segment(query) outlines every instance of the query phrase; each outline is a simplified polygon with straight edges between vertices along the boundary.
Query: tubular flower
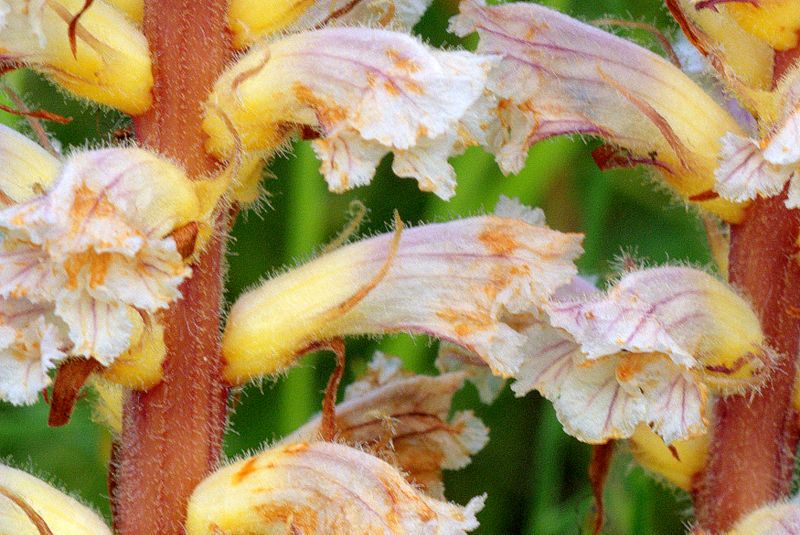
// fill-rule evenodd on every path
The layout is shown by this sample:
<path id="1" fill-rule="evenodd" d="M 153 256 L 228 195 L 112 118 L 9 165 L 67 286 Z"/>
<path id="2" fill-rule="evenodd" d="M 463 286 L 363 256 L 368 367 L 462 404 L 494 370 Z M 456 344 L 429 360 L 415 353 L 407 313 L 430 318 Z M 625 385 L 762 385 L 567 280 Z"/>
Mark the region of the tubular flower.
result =
<path id="1" fill-rule="evenodd" d="M 74 35 L 74 54 L 70 41 L 69 24 L 84 6 L 84 0 L 0 0 L 0 62 L 7 67 L 28 66 L 46 74 L 62 86 L 79 95 L 134 115 L 147 111 L 151 103 L 152 74 L 149 50 L 144 35 L 118 10 L 102 0 L 95 0 L 78 20 Z"/>
<path id="2" fill-rule="evenodd" d="M 488 441 L 488 429 L 469 411 L 457 412 L 448 420 L 453 395 L 462 387 L 465 374 L 456 372 L 435 376 L 420 376 L 403 370 L 401 360 L 378 353 L 370 363 L 367 374 L 347 387 L 344 401 L 336 407 L 336 423 L 337 441 L 363 449 L 383 459 L 399 469 L 410 482 L 436 498 L 443 499 L 442 469 L 453 470 L 462 468 L 470 463 L 470 457 L 482 449 Z M 289 443 L 314 440 L 319 437 L 322 421 L 322 417 L 316 417 L 282 442 Z"/>
<path id="3" fill-rule="evenodd" d="M 371 455 L 344 445 L 324 442 L 300 443 L 276 447 L 218 470 L 198 485 L 189 501 L 186 527 L 188 535 L 210 534 L 215 532 L 246 533 L 298 532 L 343 535 L 352 533 L 375 534 L 438 533 L 453 535 L 466 533 L 479 525 L 474 515 L 483 507 L 483 497 L 476 497 L 463 507 L 428 497 L 409 484 L 395 468 Z"/>
<path id="4" fill-rule="evenodd" d="M 512 390 L 521 395 L 535 388 L 554 403 L 558 417 L 569 433 L 586 442 L 601 443 L 611 439 L 631 437 L 639 423 L 647 423 L 667 444 L 705 432 L 705 409 L 708 387 L 725 392 L 751 385 L 760 379 L 765 357 L 764 337 L 756 316 L 745 302 L 724 284 L 703 272 L 689 268 L 663 267 L 628 273 L 604 295 L 598 291 L 574 290 L 557 294 L 546 307 L 550 321 L 533 323 L 527 330 L 529 356 L 524 362 Z"/>
<path id="5" fill-rule="evenodd" d="M 0 241 L 0 322 L 3 332 L 1 396 L 15 403 L 33 401 L 36 389 L 50 384 L 45 372 L 68 354 L 92 358 L 107 366 L 122 356 L 118 365 L 109 371 L 111 378 L 134 388 L 155 383 L 160 376 L 160 361 L 163 354 L 162 332 L 155 314 L 180 296 L 179 285 L 191 272 L 185 259 L 191 256 L 196 240 L 191 237 L 179 247 L 173 235 L 184 228 L 195 229 L 208 225 L 205 205 L 197 195 L 210 189 L 207 184 L 191 182 L 181 169 L 153 154 L 137 148 L 108 149 L 74 153 L 63 162 L 33 148 L 31 142 L 2 129 L 0 147 L 14 138 L 21 150 L 11 158 L 1 175 L 0 189 L 8 206 L 0 210 L 0 227 L 5 232 Z M 11 174 L 29 164 L 31 173 Z"/>
<path id="6" fill-rule="evenodd" d="M 393 170 L 399 175 L 417 178 L 423 190 L 448 198 L 454 194 L 455 174 L 446 159 L 464 148 L 477 133 L 462 123 L 473 105 L 482 94 L 492 59 L 461 51 L 441 51 L 430 48 L 411 36 L 388 31 L 362 28 L 327 28 L 297 34 L 272 42 L 265 42 L 255 46 L 219 78 L 208 100 L 204 127 L 209 136 L 209 150 L 223 157 L 232 157 L 237 149 L 273 152 L 300 126 L 316 130 L 320 137 L 311 143 L 322 164 L 322 172 L 332 190 L 341 191 L 369 183 L 380 160 L 390 152 L 394 154 Z"/>
<path id="7" fill-rule="evenodd" d="M 715 6 L 720 0 L 702 1 L 693 0 L 697 8 L 705 8 L 723 9 L 746 31 L 761 40 L 767 43 L 776 50 L 786 50 L 796 47 L 798 43 L 798 33 L 800 29 L 800 5 L 792 0 L 760 0 L 755 3 L 750 0 L 728 0 L 724 6 Z"/>
<path id="8" fill-rule="evenodd" d="M 568 281 L 575 273 L 573 260 L 580 252 L 580 235 L 560 233 L 516 219 L 486 216 L 441 224 L 426 225 L 400 233 L 386 234 L 345 246 L 275 278 L 240 297 L 231 310 L 223 337 L 223 354 L 228 363 L 223 375 L 233 384 L 239 384 L 251 378 L 283 370 L 316 343 L 345 335 L 408 332 L 428 334 L 460 344 L 475 352 L 497 375 L 514 376 L 522 360 L 521 347 L 526 338 L 512 327 L 511 315 L 535 313 L 554 289 Z"/>
<path id="9" fill-rule="evenodd" d="M 112 531 L 107 527 L 99 515 L 84 505 L 41 480 L 21 471 L 4 465 L 0 465 L 0 533 L 20 535 L 40 535 L 44 533 L 51 533 L 61 535 L 111 535 Z"/>
<path id="10" fill-rule="evenodd" d="M 234 47 L 241 48 L 251 45 L 264 37 L 288 30 L 304 30 L 335 25 L 378 25 L 399 30 L 410 30 L 421 17 L 430 4 L 431 0 L 303 0 L 281 0 L 273 3 L 268 10 L 263 9 L 262 4 L 257 0 L 231 0 L 229 8 L 229 24 L 234 37 Z"/>
<path id="11" fill-rule="evenodd" d="M 491 76 L 490 88 L 497 96 L 498 129 L 488 135 L 489 149 L 497 154 L 500 165 L 506 171 L 519 171 L 531 144 L 554 135 L 576 133 L 600 136 L 619 148 L 607 148 L 595 155 L 602 167 L 612 164 L 634 165 L 642 163 L 653 165 L 674 189 L 686 198 L 699 200 L 703 207 L 732 222 L 741 218 L 741 208 L 720 199 L 703 200 L 695 197 L 711 190 L 720 137 L 727 132 L 744 133 L 733 117 L 676 67 L 648 50 L 541 6 L 521 3 L 488 7 L 474 0 L 461 3 L 461 13 L 451 21 L 451 29 L 460 36 L 476 30 L 480 37 L 478 53 L 499 55 L 503 58 Z"/>

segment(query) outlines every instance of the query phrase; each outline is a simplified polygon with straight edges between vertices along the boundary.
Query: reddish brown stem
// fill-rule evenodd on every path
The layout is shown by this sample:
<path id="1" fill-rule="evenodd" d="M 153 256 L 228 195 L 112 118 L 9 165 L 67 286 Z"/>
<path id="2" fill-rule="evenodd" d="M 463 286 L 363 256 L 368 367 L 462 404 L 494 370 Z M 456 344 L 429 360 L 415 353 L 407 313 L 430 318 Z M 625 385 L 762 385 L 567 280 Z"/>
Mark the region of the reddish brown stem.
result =
<path id="1" fill-rule="evenodd" d="M 115 527 L 121 534 L 182 534 L 187 501 L 195 486 L 217 464 L 227 411 L 227 390 L 221 378 L 219 331 L 224 242 L 223 237 L 216 237 L 193 266 L 193 276 L 181 285 L 182 297 L 164 315 L 167 351 L 162 382 L 147 392 L 130 392 L 125 403 L 122 435 L 115 451 L 115 467 L 110 479 L 113 483 Z M 212 172 L 217 163 L 205 152 L 201 121 L 201 106 L 211 86 L 231 56 L 230 39 L 226 29 L 225 0 L 146 0 L 143 26 L 154 60 L 153 106 L 148 113 L 134 120 L 135 130 L 139 142 L 181 162 L 192 177 Z M 220 221 L 223 230 L 228 221 Z"/>
<path id="2" fill-rule="evenodd" d="M 800 232 L 800 211 L 786 209 L 782 197 L 758 200 L 749 210 L 744 223 L 732 227 L 732 243 L 730 258 L 730 281 L 749 296 L 760 318 L 770 346 L 778 352 L 778 360 L 770 381 L 758 393 L 727 397 L 718 401 L 715 408 L 713 436 L 708 464 L 698 483 L 695 495 L 698 520 L 705 529 L 717 534 L 729 528 L 741 516 L 763 504 L 785 496 L 790 487 L 798 438 L 797 417 L 791 403 L 800 333 L 800 320 L 792 311 L 800 302 L 800 266 L 796 256 L 798 252 L 796 240 Z"/>
<path id="3" fill-rule="evenodd" d="M 769 346 L 777 352 L 777 361 L 769 381 L 758 393 L 732 396 L 719 400 L 715 405 L 713 430 L 707 465 L 697 479 L 694 494 L 697 519 L 701 527 L 712 533 L 720 533 L 730 528 L 742 516 L 764 504 L 785 497 L 790 490 L 798 441 L 798 416 L 792 405 L 792 398 L 800 338 L 800 319 L 796 312 L 800 299 L 800 267 L 797 241 L 800 236 L 800 211 L 786 209 L 784 196 L 756 200 L 748 210 L 744 222 L 731 226 L 731 246 L 729 264 L 731 282 L 749 297 L 761 321 Z M 773 79 L 777 82 L 798 57 L 800 48 L 777 54 Z"/>

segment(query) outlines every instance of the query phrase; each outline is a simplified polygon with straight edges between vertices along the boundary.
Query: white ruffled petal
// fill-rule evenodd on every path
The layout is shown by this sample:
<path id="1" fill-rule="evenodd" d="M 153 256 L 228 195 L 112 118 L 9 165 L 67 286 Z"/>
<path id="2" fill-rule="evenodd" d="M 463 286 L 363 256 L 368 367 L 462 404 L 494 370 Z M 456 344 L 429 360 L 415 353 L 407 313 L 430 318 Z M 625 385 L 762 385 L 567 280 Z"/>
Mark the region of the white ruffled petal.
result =
<path id="1" fill-rule="evenodd" d="M 715 171 L 716 184 L 715 189 L 723 197 L 738 201 L 754 199 L 760 196 L 768 197 L 780 194 L 793 172 L 792 168 L 773 164 L 765 158 L 767 152 L 762 152 L 757 141 L 729 133 L 722 137 L 719 165 Z"/>
<path id="2" fill-rule="evenodd" d="M 128 349 L 134 326 L 133 316 L 137 313 L 125 304 L 102 301 L 93 298 L 86 292 L 67 292 L 57 301 L 55 312 L 68 326 L 70 340 L 75 344 L 70 353 L 77 355 L 92 356 L 102 364 L 108 365 L 118 356 Z"/>

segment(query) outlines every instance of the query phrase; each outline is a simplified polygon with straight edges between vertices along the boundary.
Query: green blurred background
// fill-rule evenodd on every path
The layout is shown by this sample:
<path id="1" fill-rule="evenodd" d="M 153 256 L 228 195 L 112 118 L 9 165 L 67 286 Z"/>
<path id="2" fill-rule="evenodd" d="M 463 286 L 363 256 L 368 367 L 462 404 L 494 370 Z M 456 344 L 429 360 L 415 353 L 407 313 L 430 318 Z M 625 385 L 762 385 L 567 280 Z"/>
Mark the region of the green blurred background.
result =
<path id="1" fill-rule="evenodd" d="M 407 222 L 434 221 L 491 211 L 501 193 L 545 209 L 550 226 L 560 230 L 586 232 L 585 253 L 579 263 L 583 273 L 608 278 L 623 253 L 651 263 L 687 261 L 702 265 L 709 262 L 702 225 L 695 216 L 639 170 L 598 172 L 588 153 L 598 142 L 562 138 L 542 143 L 532 149 L 525 169 L 517 176 L 503 177 L 491 157 L 475 149 L 453 160 L 459 179 L 456 196 L 448 203 L 418 191 L 415 181 L 396 179 L 385 160 L 372 184 L 340 196 L 328 192 L 308 143 L 299 142 L 293 155 L 273 162 L 264 185 L 269 194 L 267 206 L 243 214 L 234 228 L 229 257 L 228 300 L 233 300 L 242 291 L 276 270 L 309 258 L 347 223 L 349 202 L 360 199 L 370 211 L 360 233 L 386 230 L 395 208 Z M 471 384 L 456 396 L 455 408 L 472 408 L 491 429 L 491 440 L 466 469 L 446 474 L 447 496 L 460 504 L 485 491 L 489 496 L 477 534 L 574 534 L 587 532 L 587 515 L 593 507 L 586 472 L 590 449 L 563 433 L 550 404 L 534 393 L 516 400 L 507 388 L 492 406 L 481 405 Z M 110 438 L 105 430 L 91 422 L 89 400 L 82 400 L 70 425 L 56 429 L 47 428 L 45 403 L 20 409 L 0 403 L 0 458 L 52 480 L 108 514 L 105 474 Z M 320 408 L 322 390 L 333 365 L 329 354 L 310 355 L 286 376 L 243 389 L 225 440 L 225 452 L 233 456 L 257 448 L 294 430 Z M 608 518 L 604 534 L 662 534 L 683 532 L 690 504 L 686 495 L 653 481 L 636 467 L 623 446 L 616 456 L 606 493 Z M 13 74 L 10 82 L 22 90 L 29 104 L 76 118 L 69 126 L 48 126 L 65 147 L 107 144 L 114 130 L 126 125 L 121 117 L 72 101 L 65 102 L 61 93 L 31 74 Z M 381 339 L 349 339 L 347 383 L 362 371 L 376 348 L 400 356 L 411 369 L 431 374 L 437 343 L 424 337 L 394 336 Z M 606 15 L 654 23 L 672 36 L 676 28 L 658 0 L 554 0 L 544 3 L 588 21 Z M 434 45 L 459 43 L 445 32 L 447 18 L 456 12 L 456 1 L 437 0 L 415 30 Z M 657 51 L 652 38 L 643 32 L 620 32 Z M 18 120 L 4 114 L 3 120 L 14 125 Z"/>

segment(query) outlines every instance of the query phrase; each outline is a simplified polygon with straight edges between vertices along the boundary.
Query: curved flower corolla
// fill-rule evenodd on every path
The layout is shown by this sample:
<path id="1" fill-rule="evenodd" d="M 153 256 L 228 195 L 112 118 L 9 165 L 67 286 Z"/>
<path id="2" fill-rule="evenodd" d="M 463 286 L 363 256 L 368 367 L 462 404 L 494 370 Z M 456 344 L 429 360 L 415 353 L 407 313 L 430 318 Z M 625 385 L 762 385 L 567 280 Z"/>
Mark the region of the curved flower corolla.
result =
<path id="1" fill-rule="evenodd" d="M 698 474 L 705 468 L 707 460 L 710 440 L 710 435 L 707 433 L 680 440 L 676 440 L 667 445 L 662 438 L 650 429 L 647 425 L 639 424 L 628 442 L 628 447 L 632 455 L 638 464 L 652 474 L 685 491 L 690 492 Z"/>
<path id="2" fill-rule="evenodd" d="M 224 377 L 233 384 L 241 384 L 251 378 L 282 371 L 316 343 L 347 335 L 405 332 L 420 333 L 455 342 L 475 352 L 498 375 L 513 376 L 521 365 L 524 336 L 513 328 L 514 314 L 534 314 L 556 288 L 569 281 L 576 272 L 573 260 L 581 251 L 581 235 L 561 233 L 516 219 L 486 216 L 439 224 L 431 224 L 393 234 L 386 234 L 345 246 L 268 281 L 240 297 L 231 310 L 223 337 L 223 354 L 227 362 Z"/>
<path id="3" fill-rule="evenodd" d="M 46 74 L 62 86 L 79 95 L 134 115 L 144 113 L 151 105 L 151 90 L 153 82 L 149 49 L 145 37 L 123 13 L 102 0 L 94 0 L 81 16 L 75 27 L 73 51 L 69 30 L 69 24 L 85 5 L 84 0 L 2 0 L 0 6 L 0 65 L 7 67 L 28 66 Z"/>
<path id="4" fill-rule="evenodd" d="M 501 56 L 501 61 L 492 73 L 489 87 L 497 97 L 496 112 L 500 122 L 487 136 L 489 150 L 495 153 L 503 171 L 518 171 L 522 166 L 529 147 L 537 141 L 560 134 L 587 134 L 601 137 L 614 145 L 594 154 L 600 166 L 651 164 L 679 194 L 731 222 L 741 219 L 741 207 L 719 198 L 705 198 L 713 187 L 719 140 L 726 132 L 745 134 L 734 118 L 674 65 L 646 49 L 542 6 L 525 3 L 486 6 L 476 0 L 467 0 L 460 4 L 461 13 L 451 21 L 451 30 L 462 36 L 477 30 L 480 37 L 477 53 Z"/>
<path id="5" fill-rule="evenodd" d="M 752 35 L 768 44 L 776 50 L 786 50 L 798 46 L 798 31 L 800 31 L 800 5 L 792 0 L 759 0 L 755 2 L 751 0 L 691 0 L 697 9 L 712 9 L 716 11 L 722 10 L 730 17 L 737 22 L 739 26 Z"/>
<path id="6" fill-rule="evenodd" d="M 40 535 L 44 533 L 51 533 L 61 535 L 111 535 L 112 531 L 105 524 L 99 515 L 73 498 L 54 488 L 43 481 L 22 471 L 0 464 L 0 533 L 20 535 Z"/>
<path id="7" fill-rule="evenodd" d="M 482 94 L 492 59 L 462 51 L 442 51 L 426 46 L 417 39 L 405 34 L 366 28 L 328 28 L 291 35 L 273 42 L 263 42 L 253 48 L 222 75 L 216 83 L 207 103 L 204 127 L 209 136 L 209 149 L 220 156 L 232 157 L 237 149 L 273 152 L 300 126 L 316 130 L 320 136 L 311 145 L 322 162 L 322 172 L 332 190 L 340 191 L 369 183 L 381 158 L 391 152 L 394 156 L 393 170 L 400 176 L 415 177 L 423 190 L 448 198 L 454 194 L 455 174 L 447 159 L 460 151 L 478 134 L 462 124 L 472 106 Z"/>
<path id="8" fill-rule="evenodd" d="M 94 359 L 107 366 L 134 345 L 134 354 L 146 353 L 152 362 L 146 378 L 134 370 L 132 382 L 150 381 L 159 362 L 152 349 L 164 345 L 149 339 L 161 332 L 153 315 L 181 296 L 178 286 L 191 272 L 184 257 L 190 256 L 195 242 L 178 247 L 172 233 L 185 227 L 203 226 L 204 206 L 194 185 L 176 165 L 137 147 L 77 152 L 62 163 L 45 153 L 38 153 L 24 137 L 3 129 L 0 141 L 16 138 L 23 164 L 32 162 L 31 170 L 43 173 L 17 176 L 2 172 L 0 188 L 8 205 L 0 210 L 0 226 L 4 234 L 0 240 L 0 311 L 5 332 L 2 369 L 3 396 L 15 402 L 30 401 L 34 387 L 49 384 L 45 372 L 67 353 Z M 12 158 L 7 167 L 14 170 L 22 164 Z"/>
<path id="9" fill-rule="evenodd" d="M 374 456 L 344 445 L 326 442 L 302 442 L 277 447 L 219 469 L 198 485 L 189 501 L 186 526 L 187 535 L 199 535 L 217 531 L 234 533 L 275 532 L 324 533 L 334 535 L 344 535 L 354 533 L 377 534 L 439 533 L 443 535 L 463 534 L 478 527 L 475 515 L 483 506 L 484 497 L 476 497 L 463 507 L 429 497 L 410 485 L 395 468 Z"/>
<path id="10" fill-rule="evenodd" d="M 270 8 L 265 10 L 260 0 L 232 0 L 228 8 L 229 22 L 235 47 L 242 48 L 253 44 L 262 38 L 280 32 L 304 30 L 330 26 L 353 26 L 360 25 L 388 27 L 397 30 L 410 30 L 422 16 L 430 4 L 432 0 L 304 0 L 299 2 L 295 0 L 282 0 L 271 3 Z"/>
<path id="11" fill-rule="evenodd" d="M 457 372 L 433 376 L 416 375 L 402 369 L 402 362 L 396 358 L 377 353 L 370 362 L 367 374 L 347 387 L 344 400 L 336 406 L 336 441 L 365 450 L 397 467 L 411 483 L 438 499 L 443 499 L 442 469 L 458 470 L 469 464 L 471 457 L 483 448 L 488 441 L 488 430 L 471 411 L 459 411 L 449 418 L 452 397 L 463 385 L 465 374 Z M 323 419 L 319 415 L 281 442 L 285 443 L 311 441 L 319 438 Z"/>
<path id="12" fill-rule="evenodd" d="M 705 413 L 708 386 L 724 392 L 754 384 L 761 376 L 766 358 L 763 335 L 758 320 L 746 302 L 723 283 L 700 270 L 678 267 L 663 267 L 631 272 L 622 277 L 608 292 L 584 291 L 560 292 L 547 306 L 548 322 L 534 322 L 527 330 L 529 355 L 525 360 L 512 388 L 519 396 L 535 388 L 553 402 L 558 416 L 567 432 L 586 442 L 601 443 L 611 439 L 630 437 L 641 422 L 649 425 L 667 444 L 705 432 Z"/>

